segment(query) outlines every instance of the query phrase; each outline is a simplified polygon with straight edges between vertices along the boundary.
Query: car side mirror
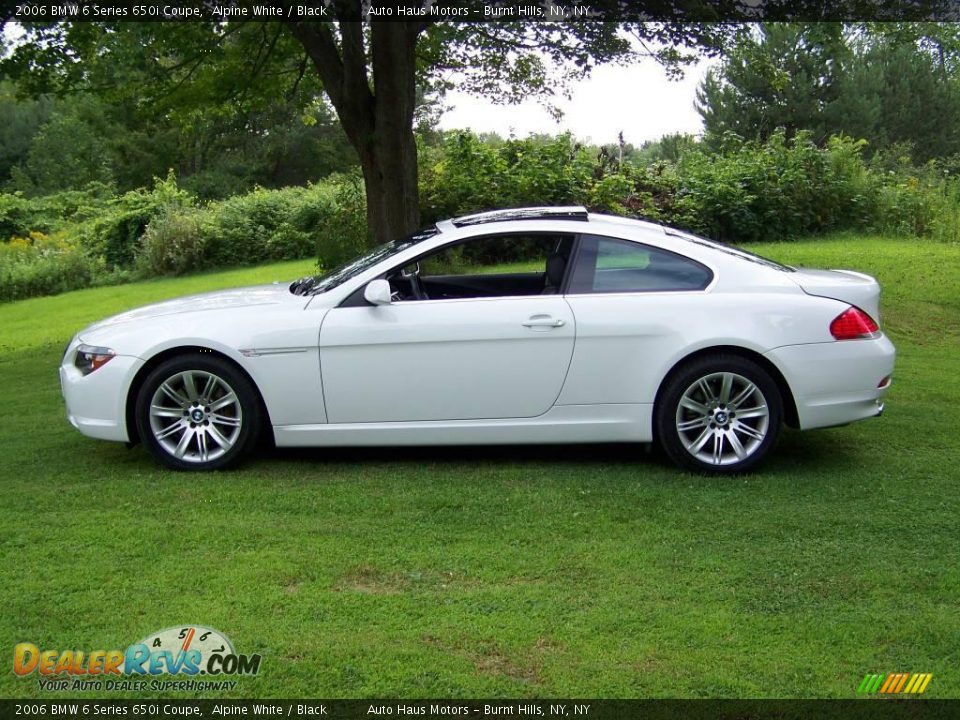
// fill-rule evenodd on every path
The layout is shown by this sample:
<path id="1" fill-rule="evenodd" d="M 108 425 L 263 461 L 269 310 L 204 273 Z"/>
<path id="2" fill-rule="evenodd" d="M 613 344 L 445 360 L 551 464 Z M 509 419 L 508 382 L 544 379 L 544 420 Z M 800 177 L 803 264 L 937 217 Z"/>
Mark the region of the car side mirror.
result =
<path id="1" fill-rule="evenodd" d="M 364 297 L 366 301 L 374 305 L 382 305 L 391 304 L 391 288 L 389 282 L 383 279 L 376 279 L 369 282 L 366 286 L 364 292 Z"/>

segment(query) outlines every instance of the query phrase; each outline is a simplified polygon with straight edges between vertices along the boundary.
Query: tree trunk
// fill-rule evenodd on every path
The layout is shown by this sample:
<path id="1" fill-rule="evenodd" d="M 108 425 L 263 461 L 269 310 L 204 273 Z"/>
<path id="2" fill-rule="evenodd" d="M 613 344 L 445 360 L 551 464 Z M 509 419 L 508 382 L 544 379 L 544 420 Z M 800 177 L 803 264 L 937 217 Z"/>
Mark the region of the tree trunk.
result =
<path id="1" fill-rule="evenodd" d="M 360 158 L 365 184 L 368 226 L 372 240 L 378 245 L 404 236 L 416 231 L 419 224 L 419 204 L 416 147 L 412 132 L 385 133 L 367 146 Z"/>
<path id="2" fill-rule="evenodd" d="M 416 230 L 419 225 L 419 202 L 416 143 L 413 131 L 413 121 L 416 99 L 416 76 L 415 53 L 417 38 L 424 26 L 413 23 L 373 21 L 370 25 L 370 51 L 373 88 L 368 77 L 362 23 L 339 22 L 340 38 L 339 49 L 328 25 L 293 24 L 292 32 L 305 48 L 319 74 L 344 130 L 359 157 L 365 183 L 368 227 L 371 238 L 378 244 L 402 237 Z"/>
<path id="3" fill-rule="evenodd" d="M 365 140 L 365 147 L 360 156 L 365 181 L 368 223 L 373 240 L 378 244 L 402 237 L 417 230 L 419 225 L 419 202 L 417 152 L 413 123 L 416 99 L 415 68 L 416 34 L 408 23 L 374 22 L 371 26 L 372 63 L 374 84 L 374 122 L 372 132 Z"/>

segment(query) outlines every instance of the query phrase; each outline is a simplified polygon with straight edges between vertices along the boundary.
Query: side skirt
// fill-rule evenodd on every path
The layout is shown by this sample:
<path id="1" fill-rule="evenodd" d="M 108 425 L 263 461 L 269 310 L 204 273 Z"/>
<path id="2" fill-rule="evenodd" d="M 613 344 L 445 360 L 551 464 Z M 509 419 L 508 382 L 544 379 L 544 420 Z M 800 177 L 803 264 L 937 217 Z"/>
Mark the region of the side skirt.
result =
<path id="1" fill-rule="evenodd" d="M 322 446 L 335 447 L 358 446 L 544 444 L 626 442 L 648 442 L 652 440 L 652 404 L 558 405 L 542 415 L 532 418 L 405 422 L 292 425 L 273 426 L 277 447 L 307 447 Z"/>

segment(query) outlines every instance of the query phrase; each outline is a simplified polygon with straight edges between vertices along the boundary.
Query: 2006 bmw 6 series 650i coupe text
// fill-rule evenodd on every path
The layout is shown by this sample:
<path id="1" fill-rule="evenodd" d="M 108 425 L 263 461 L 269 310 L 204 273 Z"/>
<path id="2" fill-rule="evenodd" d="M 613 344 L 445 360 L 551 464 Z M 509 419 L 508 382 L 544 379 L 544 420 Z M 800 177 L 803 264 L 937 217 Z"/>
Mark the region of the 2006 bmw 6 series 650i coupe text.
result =
<path id="1" fill-rule="evenodd" d="M 699 472 L 743 472 L 756 466 L 769 452 L 783 423 L 802 429 L 839 425 L 881 414 L 896 351 L 878 327 L 879 286 L 873 278 L 856 272 L 797 269 L 660 225 L 588 213 L 581 207 L 497 211 L 440 222 L 435 227 L 382 246 L 331 273 L 294 282 L 202 294 L 143 307 L 91 325 L 71 340 L 59 372 L 70 422 L 88 437 L 142 443 L 163 463 L 175 469 L 210 470 L 234 464 L 268 432 L 278 446 L 336 446 L 610 442 L 658 442 L 675 462 Z"/>

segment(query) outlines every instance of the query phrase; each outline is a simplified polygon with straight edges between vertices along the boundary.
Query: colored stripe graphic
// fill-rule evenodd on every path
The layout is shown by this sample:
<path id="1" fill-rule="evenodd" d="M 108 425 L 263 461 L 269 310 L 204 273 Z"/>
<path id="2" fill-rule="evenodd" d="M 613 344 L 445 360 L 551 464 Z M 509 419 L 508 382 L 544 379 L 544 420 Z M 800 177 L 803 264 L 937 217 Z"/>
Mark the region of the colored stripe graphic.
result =
<path id="1" fill-rule="evenodd" d="M 902 689 L 908 678 L 908 674 L 904 673 L 899 677 L 899 681 L 896 686 L 895 690 L 892 691 L 899 694 L 902 690 Z"/>
<path id="2" fill-rule="evenodd" d="M 932 678 L 932 673 L 891 673 L 883 674 L 867 673 L 863 678 L 857 688 L 856 692 L 870 694 L 878 692 L 882 694 L 922 694 Z"/>
<path id="3" fill-rule="evenodd" d="M 919 686 L 918 680 L 921 676 L 921 674 L 914 673 L 911 677 L 907 685 L 904 689 L 904 693 L 908 694 L 913 692 L 915 686 Z"/>

